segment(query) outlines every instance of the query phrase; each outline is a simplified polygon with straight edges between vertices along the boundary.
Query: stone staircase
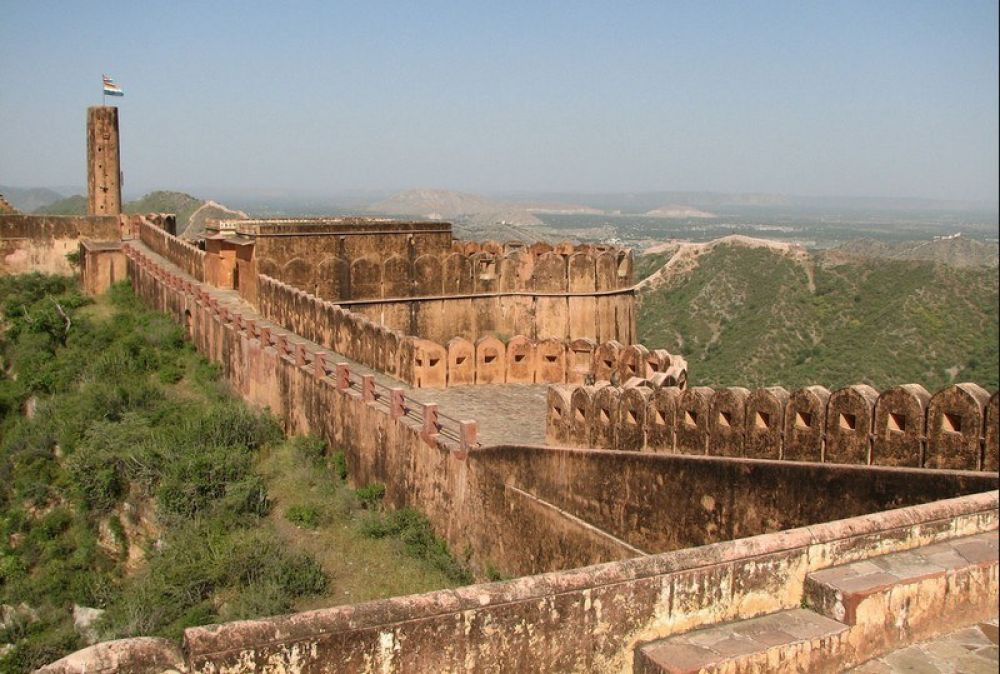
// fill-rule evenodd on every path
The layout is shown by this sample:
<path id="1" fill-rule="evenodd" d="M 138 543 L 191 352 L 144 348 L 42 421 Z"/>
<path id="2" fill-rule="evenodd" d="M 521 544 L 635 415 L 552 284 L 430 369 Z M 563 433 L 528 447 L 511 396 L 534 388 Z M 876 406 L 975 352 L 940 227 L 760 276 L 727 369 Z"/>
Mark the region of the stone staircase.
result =
<path id="1" fill-rule="evenodd" d="M 998 533 L 994 531 L 816 571 L 806 577 L 802 607 L 692 631 L 638 646 L 634 660 L 634 674 L 667 674 L 777 672 L 839 672 L 885 653 L 996 615 L 998 596 Z"/>

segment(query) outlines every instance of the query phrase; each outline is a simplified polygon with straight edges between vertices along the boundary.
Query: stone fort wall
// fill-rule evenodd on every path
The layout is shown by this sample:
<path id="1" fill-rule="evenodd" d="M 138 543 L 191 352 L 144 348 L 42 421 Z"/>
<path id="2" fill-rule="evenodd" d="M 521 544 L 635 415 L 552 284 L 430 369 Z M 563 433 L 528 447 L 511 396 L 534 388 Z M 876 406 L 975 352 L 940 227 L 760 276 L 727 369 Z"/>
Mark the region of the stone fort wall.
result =
<path id="1" fill-rule="evenodd" d="M 453 240 L 449 223 L 401 222 L 354 218 L 308 221 L 229 221 L 216 224 L 216 230 L 254 241 L 252 259 L 239 266 L 240 291 L 249 302 L 257 304 L 256 278 L 263 275 L 358 312 L 386 328 L 443 344 L 457 336 L 473 342 L 488 335 L 505 339 L 520 334 L 536 340 L 555 338 L 636 341 L 631 251 L 608 246 L 561 244 L 482 243 Z"/>
<path id="2" fill-rule="evenodd" d="M 867 385 L 850 386 L 833 392 L 819 385 L 790 392 L 780 387 L 758 389 L 693 387 L 687 390 L 638 382 L 636 386 L 616 387 L 602 381 L 596 386 L 551 387 L 548 394 L 546 436 L 549 444 L 623 450 L 854 464 L 998 471 L 998 419 L 998 392 L 992 395 L 974 383 L 956 384 L 931 395 L 921 385 L 911 384 L 898 386 L 880 393 Z"/>
<path id="3" fill-rule="evenodd" d="M 583 383 L 589 376 L 608 367 L 618 368 L 619 355 L 625 356 L 625 347 L 615 340 L 599 346 L 593 339 L 568 339 L 564 336 L 543 338 L 517 333 L 504 340 L 489 334 L 473 341 L 460 334 L 442 342 L 419 337 L 373 318 L 353 304 L 336 304 L 264 275 L 256 278 L 256 304 L 261 315 L 300 335 L 372 368 L 391 375 L 414 386 L 428 388 L 481 384 Z M 673 366 L 679 379 L 687 376 L 683 360 L 662 350 L 650 352 L 643 347 L 631 347 L 642 361 L 644 371 L 665 372 Z M 452 312 L 447 313 L 447 320 L 454 319 Z"/>
<path id="4" fill-rule="evenodd" d="M 12 214 L 0 215 L 0 273 L 13 274 L 36 272 L 70 275 L 76 272 L 65 255 L 77 252 L 83 239 L 103 240 L 118 240 L 121 236 L 122 220 L 117 216 L 47 216 Z"/>
<path id="5" fill-rule="evenodd" d="M 708 624 L 799 606 L 806 574 L 817 569 L 997 527 L 996 492 L 919 505 L 923 502 L 996 489 L 996 474 L 827 464 L 548 447 L 464 448 L 431 430 L 424 419 L 416 419 L 343 384 L 340 371 L 332 377 L 315 347 L 291 352 L 263 336 L 273 329 L 228 310 L 190 276 L 155 263 L 126 242 L 131 282 L 146 303 L 182 321 L 198 350 L 220 364 L 233 389 L 252 404 L 269 407 L 291 433 L 314 433 L 344 451 L 353 484 L 383 483 L 390 507 L 419 507 L 453 548 L 471 550 L 473 563 L 516 574 L 558 571 L 547 575 L 275 618 L 188 629 L 182 657 L 194 671 L 250 671 L 268 666 L 302 672 L 336 665 L 358 671 L 439 671 L 471 666 L 476 669 L 628 671 L 634 644 Z M 803 526 L 772 535 L 764 532 Z"/>

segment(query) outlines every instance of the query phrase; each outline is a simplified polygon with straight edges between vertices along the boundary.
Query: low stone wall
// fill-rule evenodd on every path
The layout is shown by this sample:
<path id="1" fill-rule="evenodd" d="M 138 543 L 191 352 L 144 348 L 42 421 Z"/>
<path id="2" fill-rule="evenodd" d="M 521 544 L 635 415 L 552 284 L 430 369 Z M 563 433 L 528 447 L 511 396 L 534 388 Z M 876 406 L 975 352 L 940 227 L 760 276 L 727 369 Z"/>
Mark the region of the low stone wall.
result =
<path id="1" fill-rule="evenodd" d="M 415 672 L 434 671 L 629 672 L 635 645 L 714 623 L 742 619 L 799 606 L 806 575 L 816 570 L 997 528 L 997 497 L 994 492 L 697 548 L 504 582 L 307 612 L 284 617 L 186 629 L 183 648 L 193 671 L 235 672 Z"/>
<path id="2" fill-rule="evenodd" d="M 791 392 L 779 387 L 750 390 L 738 387 L 716 390 L 702 386 L 689 389 L 638 386 L 621 388 L 608 386 L 553 387 L 549 390 L 546 440 L 549 444 L 610 449 L 855 464 L 998 471 L 998 396 L 973 383 L 962 383 L 943 389 L 932 396 L 918 384 L 901 385 L 880 393 L 866 385 L 851 386 L 832 392 L 818 385 Z"/>
<path id="3" fill-rule="evenodd" d="M 121 236 L 118 216 L 55 216 L 8 214 L 0 216 L 0 274 L 15 274 L 35 272 L 68 275 L 74 274 L 76 270 L 69 262 L 65 255 L 77 252 L 82 239 L 105 240 L 118 240 Z"/>
<path id="4" fill-rule="evenodd" d="M 205 280 L 205 253 L 187 242 L 174 236 L 149 220 L 142 218 L 138 223 L 139 237 L 142 242 L 155 252 L 169 260 L 199 281 Z"/>
<path id="5" fill-rule="evenodd" d="M 257 307 L 263 317 L 276 323 L 298 335 L 332 350 L 368 367 L 383 372 L 414 386 L 419 386 L 419 379 L 414 370 L 414 363 L 418 340 L 388 329 L 354 313 L 265 275 L 258 275 L 256 285 Z"/>

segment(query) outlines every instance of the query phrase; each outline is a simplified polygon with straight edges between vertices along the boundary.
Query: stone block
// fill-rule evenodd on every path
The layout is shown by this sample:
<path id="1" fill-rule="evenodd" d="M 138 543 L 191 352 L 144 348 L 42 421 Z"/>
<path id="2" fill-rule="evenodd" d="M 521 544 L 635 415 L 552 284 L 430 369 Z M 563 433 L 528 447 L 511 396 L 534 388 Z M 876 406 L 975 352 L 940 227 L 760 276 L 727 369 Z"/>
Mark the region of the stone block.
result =
<path id="1" fill-rule="evenodd" d="M 540 384 L 544 383 L 548 384 L 563 383 L 567 381 L 567 346 L 565 341 L 557 338 L 552 338 L 538 341 L 536 353 L 537 365 L 535 381 Z"/>
<path id="2" fill-rule="evenodd" d="M 593 412 L 591 423 L 591 430 L 592 446 L 603 449 L 614 449 L 620 420 L 620 407 L 621 389 L 614 386 L 606 386 L 599 389 L 594 397 Z"/>
<path id="3" fill-rule="evenodd" d="M 620 357 L 624 347 L 621 343 L 615 340 L 610 340 L 597 346 L 593 355 L 593 363 L 592 370 L 595 380 L 600 381 L 611 381 L 617 377 L 618 365 Z"/>
<path id="4" fill-rule="evenodd" d="M 429 340 L 413 339 L 414 354 L 413 375 L 413 385 L 418 388 L 444 388 L 447 383 L 447 353 L 444 347 Z"/>
<path id="5" fill-rule="evenodd" d="M 646 378 L 647 371 L 649 352 L 645 346 L 637 344 L 633 344 L 625 347 L 621 352 L 619 356 L 618 367 L 619 382 L 625 382 L 634 377 Z"/>
<path id="6" fill-rule="evenodd" d="M 811 386 L 792 392 L 785 409 L 784 422 L 784 440 L 781 458 L 797 461 L 822 461 L 826 408 L 830 395 L 829 390 L 821 386 Z"/>
<path id="7" fill-rule="evenodd" d="M 441 258 L 437 255 L 425 254 L 414 259 L 414 280 L 413 295 L 419 297 L 440 296 L 443 292 L 443 267 Z"/>
<path id="8" fill-rule="evenodd" d="M 447 343 L 447 386 L 473 385 L 476 383 L 476 362 L 475 347 L 470 341 L 460 337 L 454 337 Z"/>
<path id="9" fill-rule="evenodd" d="M 614 449 L 621 451 L 642 451 L 645 447 L 645 433 L 647 425 L 646 419 L 650 401 L 653 394 L 652 389 L 641 387 L 632 387 L 623 389 L 620 396 L 619 420 L 615 438 Z"/>
<path id="10" fill-rule="evenodd" d="M 646 371 L 646 377 L 651 377 L 656 374 L 665 372 L 672 365 L 672 358 L 670 353 L 664 349 L 655 349 L 650 351 L 647 356 Z"/>
<path id="11" fill-rule="evenodd" d="M 548 251 L 537 254 L 531 279 L 531 288 L 537 292 L 565 292 L 567 287 L 567 267 L 566 258 L 553 252 Z"/>
<path id="12" fill-rule="evenodd" d="M 678 399 L 677 412 L 675 419 L 675 448 L 678 453 L 687 454 L 703 455 L 707 453 L 709 437 L 709 423 L 711 400 L 714 394 L 713 388 L 705 387 L 694 387 L 683 391 Z"/>
<path id="13" fill-rule="evenodd" d="M 506 353 L 506 372 L 505 379 L 507 384 L 534 384 L 537 367 L 537 354 L 535 342 L 521 334 L 511 338 L 507 344 Z"/>
<path id="14" fill-rule="evenodd" d="M 974 383 L 961 383 L 944 389 L 936 393 L 929 402 L 927 421 L 927 442 L 924 467 L 977 470 L 982 466 L 980 439 L 983 432 L 986 408 L 990 396 L 986 390 Z"/>
<path id="15" fill-rule="evenodd" d="M 571 399 L 571 390 L 562 384 L 548 387 L 547 395 L 546 444 L 557 446 L 573 446 L 574 438 Z"/>
<path id="16" fill-rule="evenodd" d="M 790 398 L 788 391 L 781 387 L 768 387 L 754 390 L 747 399 L 745 416 L 746 434 L 744 453 L 747 458 L 780 459 L 784 434 L 784 417 L 786 406 Z"/>
<path id="17" fill-rule="evenodd" d="M 825 423 L 824 461 L 832 463 L 855 464 L 866 464 L 870 463 L 871 441 L 875 404 L 878 398 L 878 391 L 867 385 L 855 385 L 840 389 L 832 393 L 828 401 Z"/>
<path id="18" fill-rule="evenodd" d="M 882 393 L 876 402 L 871 463 L 875 465 L 921 467 L 923 459 L 926 413 L 931 396 L 924 387 L 917 384 L 908 384 L 894 387 Z"/>
<path id="19" fill-rule="evenodd" d="M 407 297 L 411 296 L 411 268 L 409 259 L 399 255 L 391 255 L 384 260 L 382 266 L 382 282 L 381 297 L 390 298 Z"/>
<path id="20" fill-rule="evenodd" d="M 751 393 L 748 389 L 740 387 L 732 387 L 717 390 L 712 398 L 709 413 L 709 454 L 715 456 L 744 456 L 744 451 L 746 424 L 746 403 Z"/>
<path id="21" fill-rule="evenodd" d="M 595 269 L 595 261 L 592 255 L 584 252 L 571 254 L 568 259 L 568 287 L 570 292 L 594 292 L 596 288 Z"/>
<path id="22" fill-rule="evenodd" d="M 675 451 L 674 439 L 675 435 L 674 431 L 679 398 L 681 394 L 681 390 L 675 387 L 664 387 L 655 389 L 649 401 L 646 420 L 646 450 L 658 453 L 671 453 Z"/>
<path id="23" fill-rule="evenodd" d="M 593 447 L 592 434 L 592 421 L 594 414 L 594 399 L 598 390 L 595 386 L 577 386 L 571 394 L 571 431 L 570 438 L 573 445 L 580 447 Z"/>
<path id="24" fill-rule="evenodd" d="M 400 368 L 400 345 L 404 335 L 398 331 L 390 330 L 385 331 L 385 361 L 386 373 L 399 378 Z"/>
<path id="25" fill-rule="evenodd" d="M 467 255 L 460 253 L 453 253 L 446 256 L 443 267 L 444 294 L 449 295 L 470 294 L 474 292 L 474 284 L 471 260 Z"/>
<path id="26" fill-rule="evenodd" d="M 566 379 L 567 384 L 582 385 L 594 374 L 594 358 L 596 350 L 596 342 L 591 339 L 582 338 L 573 340 L 568 345 Z"/>
<path id="27" fill-rule="evenodd" d="M 475 292 L 482 294 L 495 292 L 499 290 L 500 281 L 499 276 L 498 256 L 494 254 L 485 252 L 480 252 L 472 256 L 471 261 L 473 268 Z"/>
<path id="28" fill-rule="evenodd" d="M 499 384 L 504 383 L 506 368 L 506 348 L 503 342 L 492 336 L 485 336 L 476 341 L 476 384 Z"/>

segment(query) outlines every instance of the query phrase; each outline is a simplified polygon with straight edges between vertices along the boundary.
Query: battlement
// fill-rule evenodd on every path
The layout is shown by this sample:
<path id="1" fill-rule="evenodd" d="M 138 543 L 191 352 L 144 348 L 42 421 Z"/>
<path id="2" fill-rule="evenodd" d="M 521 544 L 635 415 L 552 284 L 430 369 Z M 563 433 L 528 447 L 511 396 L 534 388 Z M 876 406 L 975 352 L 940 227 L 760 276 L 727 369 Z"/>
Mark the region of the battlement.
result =
<path id="1" fill-rule="evenodd" d="M 669 376 L 674 383 L 686 381 L 686 362 L 662 350 L 650 350 L 640 345 L 625 346 L 616 341 L 599 344 L 592 339 L 534 338 L 519 334 L 505 340 L 489 334 L 474 341 L 461 337 L 454 337 L 443 344 L 399 331 L 374 321 L 351 306 L 338 305 L 261 274 L 257 280 L 257 307 L 263 316 L 302 336 L 372 368 L 388 374 L 418 388 L 440 388 L 463 385 L 488 384 L 582 383 L 596 376 L 611 376 L 612 369 L 623 381 L 635 376 Z"/>
<path id="2" fill-rule="evenodd" d="M 974 383 L 963 383 L 944 388 L 933 396 L 917 383 L 898 386 L 880 393 L 868 385 L 849 386 L 832 392 L 821 386 L 810 386 L 790 393 L 780 386 L 753 390 L 737 387 L 716 390 L 706 387 L 682 388 L 637 380 L 621 388 L 602 381 L 593 386 L 549 387 L 546 436 L 548 444 L 618 450 L 849 464 L 998 471 L 998 393 L 991 394 Z"/>

